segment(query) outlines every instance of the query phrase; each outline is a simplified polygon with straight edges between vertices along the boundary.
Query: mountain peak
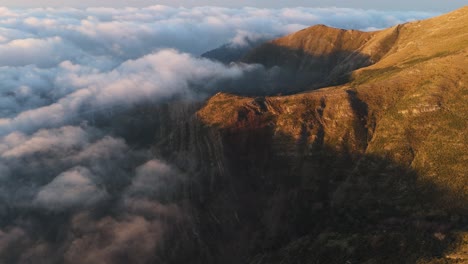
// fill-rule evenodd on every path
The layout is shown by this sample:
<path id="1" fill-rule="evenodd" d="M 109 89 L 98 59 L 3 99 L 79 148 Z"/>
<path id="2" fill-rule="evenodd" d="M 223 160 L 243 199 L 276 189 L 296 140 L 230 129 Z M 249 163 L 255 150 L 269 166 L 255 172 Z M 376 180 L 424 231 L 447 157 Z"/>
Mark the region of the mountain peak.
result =
<path id="1" fill-rule="evenodd" d="M 464 6 L 451 12 L 450 12 L 447 14 L 445 15 L 462 14 L 467 15 L 468 13 L 468 5 Z"/>
<path id="2" fill-rule="evenodd" d="M 344 29 L 342 29 L 333 27 L 323 24 L 318 24 L 311 26 L 300 31 L 315 30 L 320 29 L 324 30 L 322 29 L 329 30 L 340 30 L 340 31 Z"/>
<path id="3" fill-rule="evenodd" d="M 294 72 L 293 76 L 292 85 L 287 85 L 287 89 L 292 86 L 295 87 L 290 90 L 281 92 L 289 93 L 307 88 L 314 88 L 339 84 L 346 80 L 348 73 L 359 68 L 370 65 L 372 58 L 366 55 L 361 55 L 358 51 L 377 33 L 352 30 L 339 29 L 323 25 L 316 25 L 297 32 L 274 40 L 266 43 L 253 50 L 246 56 L 245 61 L 249 63 L 259 63 L 269 67 L 278 66 L 287 72 Z"/>

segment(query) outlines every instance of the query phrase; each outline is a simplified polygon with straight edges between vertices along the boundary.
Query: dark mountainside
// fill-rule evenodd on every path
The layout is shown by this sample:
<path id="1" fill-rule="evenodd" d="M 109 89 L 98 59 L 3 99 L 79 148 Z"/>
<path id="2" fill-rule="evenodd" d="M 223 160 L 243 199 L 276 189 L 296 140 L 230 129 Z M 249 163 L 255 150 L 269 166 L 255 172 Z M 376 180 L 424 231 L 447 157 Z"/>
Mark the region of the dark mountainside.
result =
<path id="1" fill-rule="evenodd" d="M 265 38 L 261 38 L 254 40 L 249 39 L 247 36 L 244 40 L 244 45 L 234 44 L 230 43 L 222 45 L 222 46 L 204 53 L 200 56 L 214 60 L 219 61 L 223 63 L 228 64 L 232 62 L 237 62 L 242 60 L 252 49 L 256 48 L 269 40 Z"/>
<path id="2" fill-rule="evenodd" d="M 466 263 L 468 259 L 468 156 L 467 151 L 468 91 L 466 87 L 468 58 L 468 11 L 467 7 L 433 19 L 409 23 L 381 31 L 367 33 L 316 26 L 268 43 L 252 51 L 245 60 L 270 66 L 279 65 L 297 74 L 297 82 L 287 88 L 296 91 L 338 84 L 342 85 L 286 96 L 264 97 L 245 97 L 220 93 L 210 99 L 188 122 L 186 118 L 195 108 L 167 105 L 166 110 L 170 117 L 168 135 L 161 133 L 156 137 L 165 139 L 155 143 L 155 153 L 169 160 L 191 176 L 187 185 L 193 224 L 198 229 L 187 242 L 180 240 L 179 249 L 185 257 L 175 254 L 174 263 L 182 263 L 188 259 L 191 263 Z"/>
<path id="3" fill-rule="evenodd" d="M 264 44 L 248 53 L 243 60 L 248 63 L 260 63 L 267 67 L 280 66 L 283 72 L 283 83 L 281 93 L 291 94 L 307 89 L 323 87 L 345 83 L 349 80 L 349 73 L 353 70 L 367 66 L 379 59 L 379 53 L 385 53 L 389 47 L 383 47 L 384 44 L 379 43 L 376 49 L 380 51 L 376 54 L 365 54 L 360 52 L 360 48 L 370 41 L 377 34 L 373 32 L 364 32 L 353 30 L 347 30 L 332 28 L 322 25 L 317 25 L 298 32 L 272 41 Z"/>

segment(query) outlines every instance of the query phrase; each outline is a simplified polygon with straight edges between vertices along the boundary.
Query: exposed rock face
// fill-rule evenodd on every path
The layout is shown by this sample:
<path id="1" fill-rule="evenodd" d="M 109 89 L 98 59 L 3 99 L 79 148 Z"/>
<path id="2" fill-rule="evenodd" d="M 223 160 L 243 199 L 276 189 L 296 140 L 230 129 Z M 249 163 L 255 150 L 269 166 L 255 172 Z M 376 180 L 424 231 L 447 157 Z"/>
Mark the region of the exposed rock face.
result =
<path id="1" fill-rule="evenodd" d="M 193 263 L 461 263 L 468 261 L 466 249 L 468 216 L 468 105 L 467 83 L 468 47 L 467 37 L 468 9 L 464 8 L 447 15 L 425 21 L 411 23 L 378 32 L 345 31 L 318 26 L 274 41 L 254 52 L 250 60 L 261 60 L 268 65 L 287 64 L 295 71 L 312 74 L 310 80 L 327 82 L 360 67 L 373 65 L 353 72 L 347 84 L 288 96 L 258 97 L 251 98 L 220 93 L 209 99 L 203 108 L 186 121 L 195 108 L 185 111 L 178 107 L 169 108 L 172 128 L 161 134 L 157 149 L 191 176 L 188 199 L 192 205 L 198 245 L 197 250 L 191 251 Z M 325 77 L 313 69 L 327 66 Z M 342 51 L 351 51 L 343 57 Z M 329 57 L 315 60 L 322 55 Z"/>

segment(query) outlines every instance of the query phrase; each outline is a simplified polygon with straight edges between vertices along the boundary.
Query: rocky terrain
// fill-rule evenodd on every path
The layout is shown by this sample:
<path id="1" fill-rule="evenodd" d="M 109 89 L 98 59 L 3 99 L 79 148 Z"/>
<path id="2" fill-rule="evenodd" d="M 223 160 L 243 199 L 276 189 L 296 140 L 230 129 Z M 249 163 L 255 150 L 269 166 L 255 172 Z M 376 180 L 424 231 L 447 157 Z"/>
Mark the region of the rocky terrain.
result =
<path id="1" fill-rule="evenodd" d="M 193 223 L 196 227 L 196 239 L 181 245 L 193 263 L 464 263 L 468 260 L 468 123 L 468 76 L 468 7 L 429 20 L 413 22 L 374 32 L 346 31 L 319 25 L 270 42 L 251 51 L 243 60 L 263 64 L 267 67 L 279 66 L 296 76 L 282 92 L 292 95 L 246 97 L 220 92 L 208 100 L 201 109 L 196 105 L 168 105 L 157 111 L 167 118 L 168 127 L 158 129 L 154 153 L 171 161 L 190 176 L 186 185 Z"/>

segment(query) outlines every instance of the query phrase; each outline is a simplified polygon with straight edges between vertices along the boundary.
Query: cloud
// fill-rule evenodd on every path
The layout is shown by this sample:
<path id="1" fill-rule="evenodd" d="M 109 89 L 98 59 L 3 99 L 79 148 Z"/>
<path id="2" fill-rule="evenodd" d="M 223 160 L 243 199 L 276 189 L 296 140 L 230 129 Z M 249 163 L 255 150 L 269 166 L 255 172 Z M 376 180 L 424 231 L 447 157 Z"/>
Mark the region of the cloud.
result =
<path id="1" fill-rule="evenodd" d="M 26 39 L 35 38 L 44 40 L 57 37 L 74 45 L 77 49 L 96 55 L 105 55 L 109 54 L 127 59 L 138 57 L 151 52 L 156 48 L 173 48 L 193 54 L 198 54 L 223 44 L 235 37 L 238 33 L 247 32 L 264 35 L 274 36 L 286 34 L 299 29 L 319 23 L 327 24 L 331 26 L 358 29 L 365 29 L 371 27 L 381 28 L 415 19 L 424 18 L 435 14 L 424 12 L 390 12 L 343 8 L 291 8 L 277 9 L 243 8 L 235 9 L 216 7 L 199 7 L 191 9 L 162 6 L 157 5 L 145 8 L 105 8 L 73 9 L 30 9 L 16 10 L 2 9 L 2 13 L 8 14 L 0 19 L 0 25 L 6 28 L 19 30 Z"/>
<path id="2" fill-rule="evenodd" d="M 66 56 L 64 55 L 72 53 L 73 46 L 66 45 L 60 37 L 51 37 L 43 39 L 36 38 L 14 39 L 7 43 L 0 44 L 0 66 L 23 66 L 31 64 L 34 64 L 40 67 L 51 67 L 62 61 Z"/>
<path id="3" fill-rule="evenodd" d="M 46 130 L 44 129 L 37 132 L 30 136 L 26 136 L 20 132 L 14 132 L 3 138 L 0 144 L 0 154 L 3 158 L 22 157 L 20 156 L 30 155 L 35 153 L 49 151 L 62 152 L 75 146 L 81 145 L 88 140 L 86 132 L 80 127 L 65 126 L 57 129 Z"/>
<path id="4" fill-rule="evenodd" d="M 60 126 L 80 118 L 83 112 L 90 112 L 107 107 L 135 104 L 148 99 L 156 100 L 182 93 L 190 93 L 190 86 L 213 86 L 221 80 L 237 79 L 257 69 L 253 66 L 239 65 L 229 67 L 198 58 L 197 55 L 228 42 L 237 46 L 247 44 L 247 39 L 254 40 L 268 38 L 289 33 L 317 23 L 323 23 L 331 26 L 358 29 L 381 28 L 407 21 L 427 17 L 434 14 L 421 12 L 393 12 L 340 8 L 290 8 L 278 9 L 201 7 L 190 9 L 156 5 L 145 8 L 96 8 L 82 9 L 60 8 L 11 10 L 3 7 L 0 23 L 0 135 L 6 135 L 15 131 L 31 133 L 41 128 L 50 128 Z"/>
<path id="5" fill-rule="evenodd" d="M 244 73 L 257 69 L 261 66 L 239 65 L 226 66 L 206 59 L 196 58 L 186 53 L 182 53 L 171 49 L 165 49 L 138 59 L 126 61 L 109 72 L 99 72 L 86 69 L 68 62 L 61 64 L 62 69 L 60 77 L 55 83 L 68 87 L 75 87 L 75 90 L 68 90 L 69 94 L 63 91 L 57 91 L 64 96 L 46 105 L 20 112 L 14 117 L 0 119 L 0 134 L 7 134 L 17 130 L 30 132 L 42 127 L 50 127 L 59 126 L 78 118 L 83 114 L 115 106 L 123 107 L 145 101 L 154 101 L 167 98 L 176 94 L 190 92 L 190 87 L 197 86 L 209 87 L 209 85 L 221 80 L 240 79 Z"/>
<path id="6" fill-rule="evenodd" d="M 89 170 L 83 167 L 75 167 L 59 175 L 51 182 L 39 190 L 34 202 L 36 205 L 52 210 L 60 210 L 79 207 L 87 207 L 105 198 L 107 195 L 105 191 L 100 189 L 93 181 L 94 177 Z"/>
<path id="7" fill-rule="evenodd" d="M 20 228 L 12 228 L 11 230 L 7 230 L 7 231 L 0 230 L 0 252 L 4 252 L 7 250 L 11 249 L 15 245 L 19 244 L 20 241 L 24 239 L 26 235 L 24 231 Z"/>
<path id="8" fill-rule="evenodd" d="M 155 261 L 155 253 L 164 233 L 164 222 L 148 220 L 140 216 L 132 216 L 121 220 L 117 220 L 111 217 L 106 217 L 96 222 L 86 214 L 82 214 L 76 216 L 72 221 L 72 230 L 77 236 L 66 250 L 64 254 L 65 263 L 150 263 Z"/>
<path id="9" fill-rule="evenodd" d="M 128 147 L 122 139 L 118 138 L 114 138 L 109 136 L 105 136 L 105 137 L 93 143 L 88 145 L 75 155 L 71 155 L 70 159 L 80 162 L 88 160 L 89 161 L 94 161 L 102 159 L 109 160 L 109 159 L 118 160 L 118 157 L 124 158 L 123 155 L 128 152 Z"/>
<path id="10" fill-rule="evenodd" d="M 173 200 L 182 190 L 184 182 L 182 174 L 162 161 L 153 159 L 136 168 L 136 172 L 131 184 L 127 189 L 125 193 L 124 202 L 128 209 L 144 212 L 147 211 L 151 213 L 158 212 L 165 207 L 160 204 Z M 145 208 L 150 210 L 141 210 Z"/>
<path id="11" fill-rule="evenodd" d="M 11 172 L 8 166 L 2 163 L 0 163 L 0 181 L 1 181 L 5 180 L 9 178 L 11 174 Z"/>

